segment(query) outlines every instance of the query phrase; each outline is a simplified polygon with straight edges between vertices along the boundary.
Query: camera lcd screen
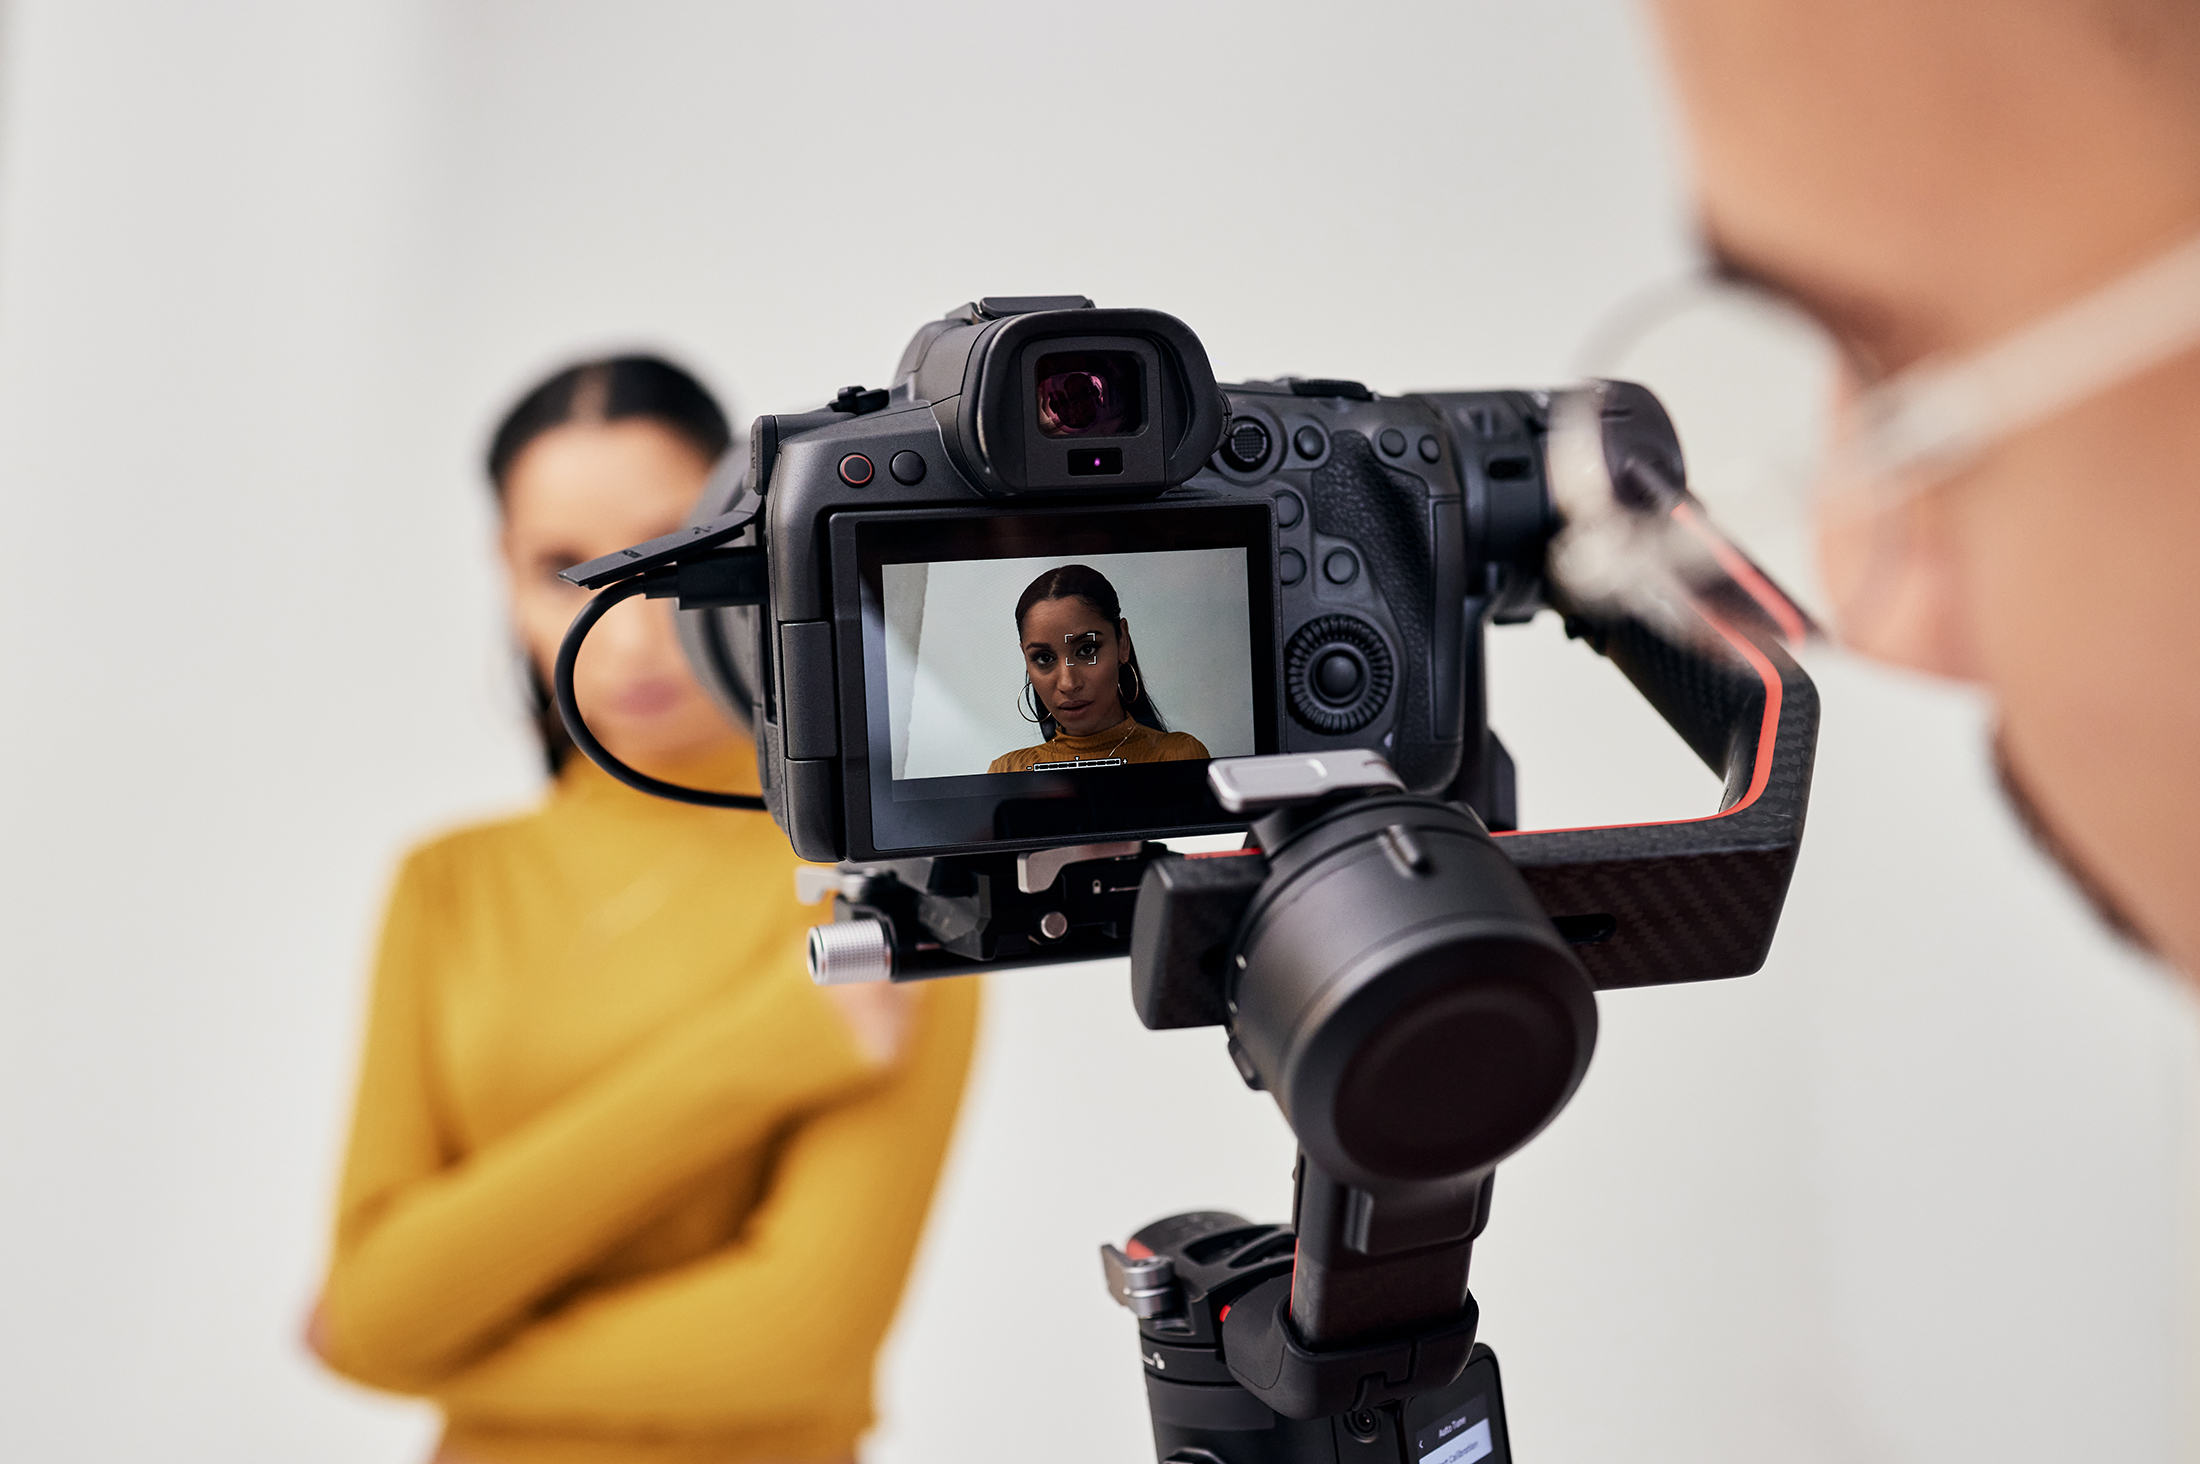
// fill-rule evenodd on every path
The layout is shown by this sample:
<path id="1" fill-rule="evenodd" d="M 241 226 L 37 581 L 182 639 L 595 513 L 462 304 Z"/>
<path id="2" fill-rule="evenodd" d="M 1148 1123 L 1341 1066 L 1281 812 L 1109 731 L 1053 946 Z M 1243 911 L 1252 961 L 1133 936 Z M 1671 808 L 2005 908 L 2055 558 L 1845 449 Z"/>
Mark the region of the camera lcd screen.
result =
<path id="1" fill-rule="evenodd" d="M 1215 804 L 1204 777 L 1208 761 L 1275 750 L 1273 564 L 1268 508 L 1248 505 L 941 515 L 861 515 L 855 534 L 861 581 L 869 843 L 877 851 L 1056 842 L 1083 835 L 1163 834 L 1238 824 Z"/>

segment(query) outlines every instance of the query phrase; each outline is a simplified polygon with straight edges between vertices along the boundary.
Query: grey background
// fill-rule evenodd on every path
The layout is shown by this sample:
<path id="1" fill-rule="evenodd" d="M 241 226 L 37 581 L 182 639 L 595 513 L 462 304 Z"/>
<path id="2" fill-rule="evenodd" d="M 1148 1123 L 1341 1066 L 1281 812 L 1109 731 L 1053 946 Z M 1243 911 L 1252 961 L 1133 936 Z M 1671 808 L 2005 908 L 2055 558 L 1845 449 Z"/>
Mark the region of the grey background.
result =
<path id="1" fill-rule="evenodd" d="M 1037 575 L 1062 563 L 1081 562 L 1101 572 L 1114 586 L 1145 681 L 1169 728 L 1197 736 L 1215 758 L 1255 752 L 1244 552 L 1240 548 L 937 562 L 926 566 L 883 566 L 893 777 L 920 778 L 984 773 L 995 757 L 1037 743 L 1037 728 L 1018 714 L 1016 700 L 1027 681 L 1013 616 L 1016 600 Z"/>
<path id="2" fill-rule="evenodd" d="M 695 0 L 224 0 L 18 0 L 0 33 L 0 676 L 0 1453 L 39 1460 L 404 1461 L 425 1454 L 426 1410 L 329 1379 L 295 1341 L 317 1281 L 375 921 L 394 859 L 428 832 L 536 797 L 540 774 L 518 707 L 478 459 L 492 417 L 538 372 L 580 350 L 655 343 L 696 363 L 745 415 L 813 406 L 852 381 L 880 384 L 918 324 L 973 294 L 1070 291 L 1177 313 L 1208 341 L 1219 375 L 1361 376 L 1379 389 L 1552 383 L 1615 304 L 1696 258 L 1670 110 L 1641 21 L 1623 0 L 1116 5 L 1092 23 L 1020 3 L 725 5 Z M 1503 1173 L 1475 1279 L 1524 1464 L 2191 1458 L 2194 1060 L 2182 991 L 2104 939 L 2002 810 L 1983 755 L 1987 712 L 1969 694 L 1830 655 L 1813 658 L 1827 710 L 1810 830 L 1778 945 L 1749 980 L 1605 997 L 1600 1048 L 1577 1101 Z M 1115 966 L 996 980 L 965 1122 L 882 1378 L 876 1464 L 1046 1454 L 1072 1464 L 1151 1458 L 1130 1321 L 1102 1295 L 1093 1248 L 1175 1209 L 1287 1213 L 1291 1143 L 1270 1099 L 1242 1088 L 1214 1031 L 1144 1033 Z M 1544 619 L 1492 635 L 1492 716 L 1519 760 L 1524 816 L 1545 826 L 1709 811 L 1714 783 L 1613 672 Z"/>

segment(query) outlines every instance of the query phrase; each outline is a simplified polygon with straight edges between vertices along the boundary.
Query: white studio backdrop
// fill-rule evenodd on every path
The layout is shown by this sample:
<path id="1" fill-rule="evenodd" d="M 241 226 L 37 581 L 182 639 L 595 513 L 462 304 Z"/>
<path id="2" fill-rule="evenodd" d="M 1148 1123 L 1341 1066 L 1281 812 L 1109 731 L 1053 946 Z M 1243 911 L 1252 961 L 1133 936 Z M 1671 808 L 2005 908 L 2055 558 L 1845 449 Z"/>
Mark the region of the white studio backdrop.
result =
<path id="1" fill-rule="evenodd" d="M 913 779 L 985 773 L 994 757 L 1038 743 L 1038 728 L 1017 710 L 1028 680 L 1016 632 L 1015 605 L 1026 587 L 1044 572 L 1070 561 L 1096 569 L 1114 586 L 1147 691 L 1171 729 L 1196 735 L 1215 757 L 1248 755 L 1256 750 L 1244 550 L 1206 549 L 954 561 L 882 567 L 893 777 Z"/>
<path id="2" fill-rule="evenodd" d="M 1549 383 L 1612 305 L 1692 259 L 1683 175 L 1647 37 L 1623 0 L 1402 4 L 774 6 L 391 0 L 171 5 L 13 0 L 0 33 L 0 683 L 7 686 L 0 882 L 0 1454 L 45 1460 L 419 1460 L 433 1429 L 423 1410 L 330 1380 L 294 1340 L 317 1279 L 372 930 L 389 869 L 410 840 L 534 795 L 476 464 L 492 417 L 534 374 L 583 350 L 646 343 L 692 361 L 746 413 L 804 408 L 855 380 L 878 385 L 916 325 L 973 294 L 1074 291 L 1175 312 L 1206 339 L 1221 375 L 1358 375 L 1378 388 Z M 1500 1349 L 1523 1462 L 2172 1459 L 2190 1447 L 2193 1037 L 2169 981 L 2112 948 L 2019 837 L 1990 787 L 1982 710 L 1958 693 L 1822 656 L 1825 728 L 1810 836 L 1773 958 L 1748 981 L 1607 997 L 1601 1050 L 1579 1099 L 1504 1175 L 1476 1268 L 1486 1336 Z M 1291 1145 L 1268 1100 L 1239 1086 L 1214 1032 L 1145 1034 L 1131 1017 L 1119 965 L 997 980 L 970 1104 L 915 1283 L 885 1362 L 873 1464 L 1045 1454 L 1070 1464 L 1149 1459 L 1131 1324 L 1102 1296 L 1093 1247 L 1176 1208 L 1285 1214 Z M 1532 824 L 1706 812 L 1714 785 L 1614 674 L 1546 621 L 1493 636 L 1492 699 Z"/>

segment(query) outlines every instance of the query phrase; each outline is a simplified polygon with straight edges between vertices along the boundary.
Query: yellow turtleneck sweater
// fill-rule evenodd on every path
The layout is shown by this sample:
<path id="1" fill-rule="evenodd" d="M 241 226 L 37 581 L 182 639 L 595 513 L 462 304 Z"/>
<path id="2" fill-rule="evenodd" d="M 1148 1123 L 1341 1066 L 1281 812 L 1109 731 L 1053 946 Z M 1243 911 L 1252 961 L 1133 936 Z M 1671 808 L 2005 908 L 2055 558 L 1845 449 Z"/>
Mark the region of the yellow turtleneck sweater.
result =
<path id="1" fill-rule="evenodd" d="M 1004 754 L 991 762 L 988 773 L 1024 772 L 1043 762 L 1116 758 L 1132 764 L 1209 758 L 1209 751 L 1197 738 L 1186 732 L 1159 732 L 1128 717 L 1101 732 L 1079 737 L 1062 731 L 1045 743 Z"/>
<path id="2" fill-rule="evenodd" d="M 868 1067 L 837 1011 L 804 975 L 805 930 L 822 913 L 793 902 L 794 857 L 768 816 L 666 803 L 625 789 L 577 756 L 537 812 L 452 833 L 413 852 L 399 874 L 384 931 L 323 1310 L 323 1345 L 336 1368 L 369 1385 L 432 1397 L 447 1413 L 446 1456 L 501 1464 L 617 1464 L 846 1457 L 869 1422 L 872 1362 L 897 1302 L 950 1133 L 974 1038 L 978 992 L 965 980 L 926 986 L 903 1057 L 886 1073 Z M 752 752 L 732 765 L 686 775 L 714 786 L 756 787 Z"/>

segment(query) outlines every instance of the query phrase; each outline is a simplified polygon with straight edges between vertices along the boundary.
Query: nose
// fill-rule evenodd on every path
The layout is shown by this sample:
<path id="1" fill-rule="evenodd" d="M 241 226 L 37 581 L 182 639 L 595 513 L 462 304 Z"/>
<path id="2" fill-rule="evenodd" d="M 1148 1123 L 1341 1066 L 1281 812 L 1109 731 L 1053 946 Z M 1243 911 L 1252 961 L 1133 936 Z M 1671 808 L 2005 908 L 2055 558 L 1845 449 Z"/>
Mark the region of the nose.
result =
<path id="1" fill-rule="evenodd" d="M 605 661 L 629 662 L 648 659 L 661 650 L 664 642 L 671 638 L 670 617 L 657 605 L 635 602 L 617 606 L 605 616 L 589 639 L 588 650 L 596 652 L 601 641 Z"/>
<path id="2" fill-rule="evenodd" d="M 1883 661 L 1955 680 L 1982 680 L 1958 572 L 1946 491 L 1891 508 L 1879 508 L 1861 494 L 1826 494 L 1818 502 L 1817 521 L 1820 566 L 1842 640 L 1852 649 Z"/>

